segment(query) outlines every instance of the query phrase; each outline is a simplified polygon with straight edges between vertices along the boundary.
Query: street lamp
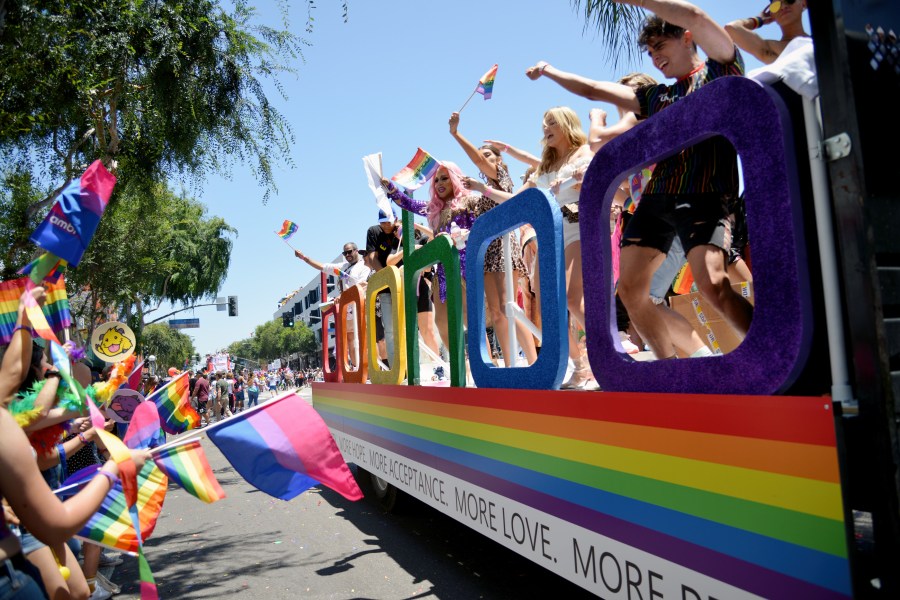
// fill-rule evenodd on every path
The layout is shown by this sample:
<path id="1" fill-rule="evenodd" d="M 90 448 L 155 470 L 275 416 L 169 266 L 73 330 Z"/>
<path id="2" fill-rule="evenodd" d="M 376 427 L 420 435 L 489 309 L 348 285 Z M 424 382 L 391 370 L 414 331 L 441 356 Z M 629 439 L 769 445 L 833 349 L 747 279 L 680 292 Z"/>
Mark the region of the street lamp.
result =
<path id="1" fill-rule="evenodd" d="M 155 365 L 157 358 L 155 355 L 151 355 L 147 357 L 147 360 L 150 364 L 150 372 L 151 376 L 155 375 Z"/>

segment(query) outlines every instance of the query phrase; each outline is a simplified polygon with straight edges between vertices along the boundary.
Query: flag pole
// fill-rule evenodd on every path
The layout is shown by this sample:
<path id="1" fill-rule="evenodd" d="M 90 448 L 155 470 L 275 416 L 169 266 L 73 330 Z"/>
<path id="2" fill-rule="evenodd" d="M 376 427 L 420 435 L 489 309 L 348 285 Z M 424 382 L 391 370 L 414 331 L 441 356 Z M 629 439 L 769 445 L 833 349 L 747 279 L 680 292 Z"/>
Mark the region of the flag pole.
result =
<path id="1" fill-rule="evenodd" d="M 290 248 L 295 252 L 297 251 L 288 241 L 287 239 L 283 238 L 279 235 L 279 238 Z M 276 235 L 278 235 L 278 233 L 276 230 Z"/>
<path id="2" fill-rule="evenodd" d="M 151 454 L 155 454 L 165 449 L 187 444 L 194 441 L 198 441 L 204 438 L 204 435 L 200 434 L 201 435 L 191 435 L 148 449 Z"/>
<path id="3" fill-rule="evenodd" d="M 476 86 L 476 87 L 459 110 L 458 109 L 457 113 L 461 113 L 462 111 L 466 106 L 478 90 L 478 86 Z"/>

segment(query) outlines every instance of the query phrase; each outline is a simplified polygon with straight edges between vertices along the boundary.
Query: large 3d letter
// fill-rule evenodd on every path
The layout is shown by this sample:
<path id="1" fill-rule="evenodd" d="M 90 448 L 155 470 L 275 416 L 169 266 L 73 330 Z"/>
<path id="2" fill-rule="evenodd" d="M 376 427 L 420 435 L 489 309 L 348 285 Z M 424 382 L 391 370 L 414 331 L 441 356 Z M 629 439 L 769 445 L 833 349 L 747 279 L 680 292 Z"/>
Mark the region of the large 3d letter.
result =
<path id="1" fill-rule="evenodd" d="M 338 363 L 343 381 L 347 383 L 366 383 L 368 376 L 368 356 L 366 352 L 367 346 L 365 305 L 365 293 L 362 286 L 358 284 L 345 290 L 340 296 L 339 313 L 337 320 L 346 328 L 347 313 L 351 306 L 355 306 L 354 314 L 359 350 L 358 348 L 359 364 L 356 370 L 349 370 L 347 361 L 348 357 L 347 350 L 338 355 Z M 341 340 L 346 340 L 345 332 Z"/>
<path id="2" fill-rule="evenodd" d="M 369 376 L 373 384 L 400 384 L 406 375 L 406 339 L 403 334 L 404 311 L 402 288 L 402 282 L 399 269 L 393 266 L 387 266 L 376 273 L 369 279 L 366 293 L 367 321 L 375 324 L 375 296 L 382 290 L 387 289 L 391 297 L 392 331 L 385 331 L 385 336 L 392 335 L 394 342 L 394 353 L 389 357 L 390 369 L 382 372 L 379 368 L 371 368 Z M 369 348 L 369 361 L 373 366 L 378 364 L 376 336 L 376 328 L 372 325 L 367 332 Z"/>
<path id="3" fill-rule="evenodd" d="M 341 356 L 343 351 L 343 328 L 339 322 L 335 306 L 337 301 L 324 309 L 321 309 L 322 335 L 322 363 L 323 377 L 326 382 L 338 383 L 342 382 L 341 369 L 339 365 Z M 329 321 L 333 322 L 335 326 L 335 368 L 332 370 L 330 366 L 329 355 L 329 340 L 328 329 Z"/>
<path id="4" fill-rule="evenodd" d="M 418 344 L 418 332 L 416 303 L 417 277 L 422 270 L 438 263 L 443 264 L 446 281 L 446 305 L 447 303 L 451 387 L 465 387 L 465 365 L 462 314 L 462 299 L 459 254 L 448 236 L 437 236 L 435 239 L 411 254 L 404 254 L 404 276 L 408 292 L 406 296 L 406 334 L 409 341 L 407 347 L 410 371 L 408 381 L 412 385 L 419 383 Z M 432 285 L 438 285 L 438 281 L 435 277 Z"/>
<path id="5" fill-rule="evenodd" d="M 584 281 L 588 351 L 593 372 L 604 391 L 672 392 L 718 394 L 770 394 L 787 388 L 802 368 L 809 351 L 812 325 L 808 283 L 803 251 L 799 196 L 789 120 L 783 102 L 771 91 L 743 77 L 728 77 L 714 81 L 610 142 L 596 156 L 587 171 L 580 199 L 581 242 L 585 253 Z M 746 337 L 737 349 L 725 356 L 637 363 L 622 353 L 615 329 L 609 226 L 610 204 L 618 182 L 641 166 L 649 165 L 716 134 L 726 137 L 739 153 L 743 170 L 748 231 L 753 247 L 753 271 L 756 300 L 752 324 Z"/>
<path id="6" fill-rule="evenodd" d="M 484 265 L 487 248 L 493 239 L 529 222 L 537 233 L 540 282 L 542 332 L 542 350 L 535 363 L 527 367 L 498 367 L 492 364 L 484 335 L 470 335 L 468 341 L 471 371 L 477 387 L 531 389 L 558 389 L 565 374 L 567 351 L 564 260 L 562 246 L 562 217 L 556 202 L 548 198 L 543 191 L 531 189 L 519 194 L 477 218 L 468 239 L 467 292 L 468 323 L 470 331 L 484 332 L 485 328 L 484 291 Z"/>

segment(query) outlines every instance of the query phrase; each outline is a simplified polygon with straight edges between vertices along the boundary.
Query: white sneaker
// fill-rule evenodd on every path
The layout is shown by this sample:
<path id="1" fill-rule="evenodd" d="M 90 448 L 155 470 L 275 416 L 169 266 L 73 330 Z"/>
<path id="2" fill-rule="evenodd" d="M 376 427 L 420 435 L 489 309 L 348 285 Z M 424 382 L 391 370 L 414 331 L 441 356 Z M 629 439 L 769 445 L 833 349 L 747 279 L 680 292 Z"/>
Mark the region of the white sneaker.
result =
<path id="1" fill-rule="evenodd" d="M 101 585 L 97 584 L 94 591 L 89 598 L 89 600 L 107 600 L 113 596 L 112 592 L 109 591 L 102 587 Z"/>
<path id="2" fill-rule="evenodd" d="M 97 587 L 101 587 L 109 592 L 113 595 L 117 594 L 121 592 L 121 588 L 116 584 L 112 582 L 105 576 L 100 572 L 98 571 L 95 577 Z"/>
<path id="3" fill-rule="evenodd" d="M 123 563 L 123 559 L 118 555 L 110 554 L 106 552 L 101 552 L 99 562 L 99 566 L 102 567 L 117 566 Z"/>
<path id="4" fill-rule="evenodd" d="M 627 354 L 636 354 L 640 352 L 640 348 L 632 342 L 630 336 L 623 331 L 619 331 L 620 340 L 621 344 L 624 350 Z"/>

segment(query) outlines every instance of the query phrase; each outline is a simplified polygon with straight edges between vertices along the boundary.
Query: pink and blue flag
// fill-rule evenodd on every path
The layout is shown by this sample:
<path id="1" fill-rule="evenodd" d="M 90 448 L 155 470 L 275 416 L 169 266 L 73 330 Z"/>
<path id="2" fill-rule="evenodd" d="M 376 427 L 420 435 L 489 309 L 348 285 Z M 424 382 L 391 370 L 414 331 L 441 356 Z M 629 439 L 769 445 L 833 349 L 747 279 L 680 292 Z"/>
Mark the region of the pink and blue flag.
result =
<path id="1" fill-rule="evenodd" d="M 160 420 L 157 405 L 153 402 L 144 401 L 139 404 L 132 415 L 127 431 L 123 439 L 124 444 L 131 449 L 147 449 L 156 447 L 165 443 L 165 438 L 161 430 Z"/>
<path id="2" fill-rule="evenodd" d="M 491 98 L 498 67 L 497 63 L 480 79 L 476 89 L 477 92 L 483 95 L 485 101 Z"/>
<path id="3" fill-rule="evenodd" d="M 410 190 L 414 190 L 420 187 L 435 174 L 440 165 L 438 161 L 428 153 L 421 148 L 417 148 L 417 152 L 407 166 L 397 173 L 391 179 L 400 185 Z"/>
<path id="4" fill-rule="evenodd" d="M 280 397 L 256 409 L 241 413 L 207 429 L 208 436 L 242 477 L 258 489 L 282 500 L 290 500 L 309 488 L 322 483 L 351 501 L 361 499 L 363 495 L 341 454 L 327 426 L 313 407 L 294 393 Z"/>
<path id="5" fill-rule="evenodd" d="M 73 180 L 62 191 L 44 220 L 33 233 L 30 239 L 38 246 L 64 260 L 73 266 L 78 265 L 96 230 L 111 195 L 116 179 L 103 165 L 98 159 L 78 178 Z"/>

